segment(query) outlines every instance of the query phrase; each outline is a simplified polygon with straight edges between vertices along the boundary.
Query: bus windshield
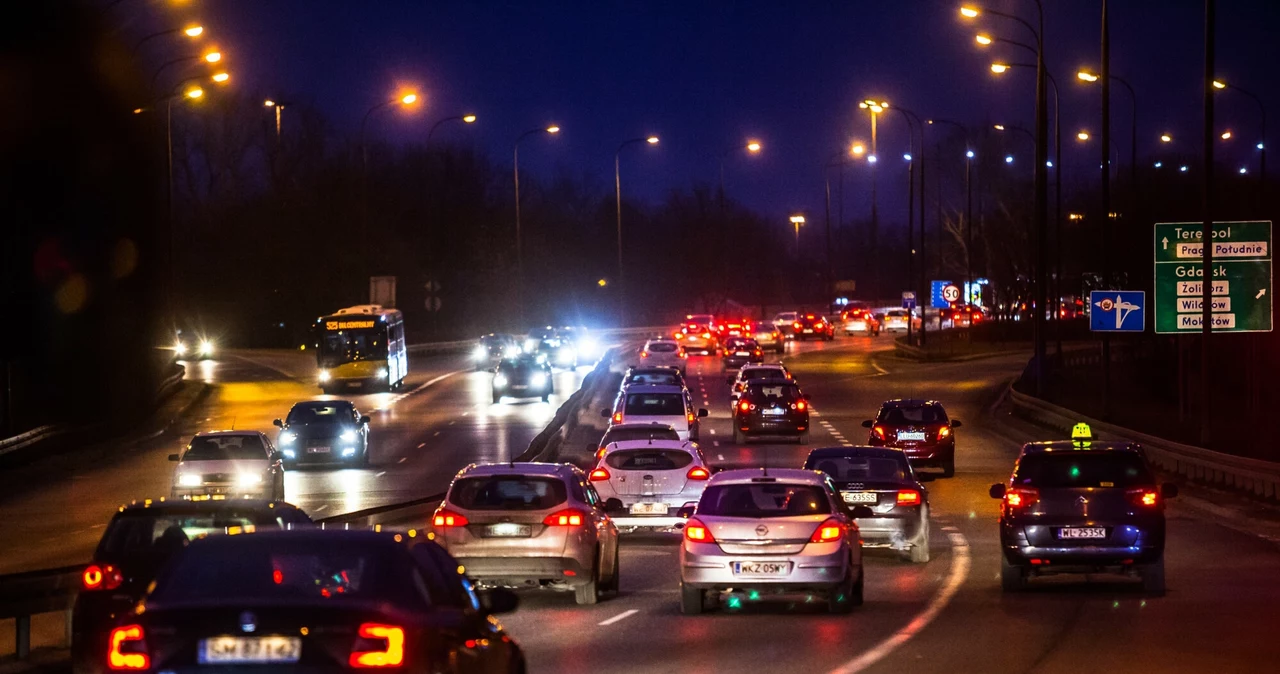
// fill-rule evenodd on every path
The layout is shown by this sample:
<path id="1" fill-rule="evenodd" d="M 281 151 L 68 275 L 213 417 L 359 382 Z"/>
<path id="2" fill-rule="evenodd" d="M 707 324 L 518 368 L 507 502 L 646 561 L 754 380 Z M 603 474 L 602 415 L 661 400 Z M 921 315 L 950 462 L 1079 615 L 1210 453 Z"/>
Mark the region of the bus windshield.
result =
<path id="1" fill-rule="evenodd" d="M 384 329 L 372 328 L 366 329 L 345 330 L 324 333 L 320 341 L 319 359 L 321 367 L 331 367 L 338 364 L 362 360 L 383 359 L 387 357 L 387 341 Z"/>

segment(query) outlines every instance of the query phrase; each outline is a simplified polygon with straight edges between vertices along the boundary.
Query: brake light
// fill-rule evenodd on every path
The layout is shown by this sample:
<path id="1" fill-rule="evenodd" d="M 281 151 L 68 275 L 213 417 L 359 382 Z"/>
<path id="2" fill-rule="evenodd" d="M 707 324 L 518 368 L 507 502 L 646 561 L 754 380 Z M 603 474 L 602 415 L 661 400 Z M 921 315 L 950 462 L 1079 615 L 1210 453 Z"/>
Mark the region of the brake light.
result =
<path id="1" fill-rule="evenodd" d="M 739 410 L 743 412 L 748 412 L 752 409 L 752 404 L 748 401 L 742 400 L 739 404 Z"/>
<path id="2" fill-rule="evenodd" d="M 403 627 L 374 623 L 364 623 L 359 626 L 358 634 L 361 640 L 381 640 L 386 643 L 380 648 L 373 648 L 366 650 L 353 650 L 350 656 L 349 663 L 351 667 L 362 668 L 397 667 L 404 663 L 405 648 L 405 633 Z M 357 647 L 365 645 L 357 641 Z M 379 644 L 369 644 L 374 647 Z"/>
<path id="3" fill-rule="evenodd" d="M 698 327 L 696 323 L 691 323 L 686 327 L 691 330 L 696 330 L 697 326 Z"/>
<path id="4" fill-rule="evenodd" d="M 706 480 L 710 478 L 710 473 L 707 469 L 700 466 L 694 466 L 687 473 L 686 478 L 690 480 Z"/>
<path id="5" fill-rule="evenodd" d="M 687 352 L 682 348 L 677 353 L 678 358 L 687 358 L 688 356 Z"/>
<path id="6" fill-rule="evenodd" d="M 709 529 L 702 523 L 699 520 L 691 518 L 686 524 L 684 528 L 684 536 L 686 541 L 697 543 L 714 543 L 715 539 Z"/>
<path id="7" fill-rule="evenodd" d="M 114 565 L 94 565 L 87 566 L 82 575 L 82 589 L 90 591 L 95 590 L 115 590 L 124 582 L 122 574 Z"/>
<path id="8" fill-rule="evenodd" d="M 919 505 L 921 501 L 921 496 L 919 492 L 915 490 L 899 490 L 897 494 L 897 505 L 902 506 L 908 506 Z"/>
<path id="9" fill-rule="evenodd" d="M 982 319 L 982 314 L 980 313 L 974 313 L 972 316 L 972 320 L 976 322 L 977 321 L 981 321 Z"/>
<path id="10" fill-rule="evenodd" d="M 938 430 L 938 439 L 942 439 L 951 436 L 951 431 L 950 427 L 944 426 Z"/>
<path id="11" fill-rule="evenodd" d="M 803 411 L 807 409 L 807 405 L 806 401 L 801 400 L 794 403 L 794 409 L 799 411 Z"/>
<path id="12" fill-rule="evenodd" d="M 673 333 L 673 337 L 678 340 L 683 338 L 684 334 L 683 331 L 677 331 Z"/>
<path id="13" fill-rule="evenodd" d="M 1038 502 L 1038 490 L 1031 488 L 1017 488 L 1007 490 L 1005 497 L 1005 503 L 1011 509 L 1018 509 L 1029 508 Z"/>
<path id="14" fill-rule="evenodd" d="M 620 410 L 613 415 L 613 423 L 618 424 L 622 423 L 623 419 L 623 414 Z"/>
<path id="15" fill-rule="evenodd" d="M 547 526 L 581 526 L 585 518 L 583 513 L 579 510 L 570 508 L 553 513 L 544 518 L 543 524 Z"/>
<path id="16" fill-rule="evenodd" d="M 1126 491 L 1126 496 L 1130 502 L 1137 506 L 1146 507 L 1154 507 L 1159 505 L 1159 494 L 1157 490 L 1149 488 L 1135 488 Z"/>
<path id="17" fill-rule="evenodd" d="M 962 314 L 958 313 L 957 313 L 953 315 L 953 320 L 959 320 L 962 318 Z"/>
<path id="18" fill-rule="evenodd" d="M 795 329 L 799 329 L 801 328 L 801 324 L 799 322 L 795 322 L 794 321 L 793 326 Z"/>
<path id="19" fill-rule="evenodd" d="M 602 447 L 597 450 L 596 457 L 598 459 L 602 458 L 605 454 L 606 450 L 606 448 Z"/>
<path id="20" fill-rule="evenodd" d="M 149 657 L 145 651 L 144 632 L 142 626 L 134 624 L 113 629 L 109 637 L 108 665 L 111 670 L 143 670 L 149 668 L 150 664 Z M 138 642 L 134 645 L 135 650 L 126 653 L 122 648 L 124 644 Z"/>
<path id="21" fill-rule="evenodd" d="M 601 467 L 591 471 L 589 475 L 589 480 L 594 481 L 606 481 L 610 479 L 610 474 L 605 468 Z M 603 449 L 601 454 L 603 456 Z"/>
<path id="22" fill-rule="evenodd" d="M 816 317 L 812 314 L 806 314 L 806 319 L 812 319 Z"/>
<path id="23" fill-rule="evenodd" d="M 646 351 L 642 351 L 640 355 L 641 355 L 641 358 L 647 358 L 651 355 Z"/>
<path id="24" fill-rule="evenodd" d="M 761 349 L 757 349 L 754 351 L 754 355 L 759 356 L 763 355 L 762 354 L 762 350 Z"/>
<path id="25" fill-rule="evenodd" d="M 695 415 L 691 412 L 686 414 L 686 418 L 687 416 L 687 422 L 691 424 L 694 423 L 695 419 Z"/>
<path id="26" fill-rule="evenodd" d="M 834 518 L 829 518 L 820 525 L 813 533 L 809 541 L 811 543 L 824 543 L 836 541 L 843 537 L 845 530 L 845 526 L 838 520 Z"/>
<path id="27" fill-rule="evenodd" d="M 437 528 L 445 528 L 466 526 L 470 523 L 465 516 L 459 513 L 440 507 L 433 516 L 433 526 Z"/>
<path id="28" fill-rule="evenodd" d="M 886 431 L 885 427 L 879 425 L 875 425 L 872 429 L 873 434 L 882 440 L 886 440 Z"/>

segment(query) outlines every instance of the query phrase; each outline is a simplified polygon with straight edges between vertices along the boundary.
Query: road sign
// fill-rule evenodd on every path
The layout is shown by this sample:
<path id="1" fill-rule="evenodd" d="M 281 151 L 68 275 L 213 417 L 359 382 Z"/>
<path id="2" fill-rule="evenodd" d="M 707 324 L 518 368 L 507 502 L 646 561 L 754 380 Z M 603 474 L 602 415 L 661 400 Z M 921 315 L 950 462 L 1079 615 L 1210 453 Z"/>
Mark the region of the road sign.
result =
<path id="1" fill-rule="evenodd" d="M 902 291 L 902 307 L 908 309 L 914 309 L 916 305 L 916 293 L 912 291 Z"/>
<path id="2" fill-rule="evenodd" d="M 442 288 L 440 284 L 434 280 L 427 280 L 423 287 L 425 292 L 424 307 L 427 311 L 432 312 L 440 311 L 442 304 L 439 294 Z"/>
<path id="3" fill-rule="evenodd" d="M 942 297 L 946 302 L 951 303 L 958 301 L 961 296 L 960 288 L 954 285 L 947 285 L 942 290 Z"/>
<path id="4" fill-rule="evenodd" d="M 1091 291 L 1090 296 L 1090 327 L 1091 331 L 1110 332 L 1143 332 L 1145 328 L 1145 291 Z"/>
<path id="5" fill-rule="evenodd" d="M 852 293 L 856 291 L 856 280 L 839 280 L 834 283 L 834 290 L 837 292 L 848 293 Z"/>
<path id="6" fill-rule="evenodd" d="M 952 284 L 947 280 L 931 280 L 929 305 L 934 308 L 950 308 L 950 303 L 943 299 L 942 292 L 945 287 Z"/>
<path id="7" fill-rule="evenodd" d="M 1216 332 L 1270 332 L 1272 328 L 1272 257 L 1271 253 L 1272 229 L 1270 221 L 1245 221 L 1241 222 L 1215 222 L 1213 226 L 1213 269 L 1209 276 L 1212 284 L 1212 329 Z M 1154 228 L 1154 307 L 1156 332 L 1162 334 L 1184 334 L 1198 332 L 1202 329 L 1203 290 L 1202 223 L 1157 223 Z"/>

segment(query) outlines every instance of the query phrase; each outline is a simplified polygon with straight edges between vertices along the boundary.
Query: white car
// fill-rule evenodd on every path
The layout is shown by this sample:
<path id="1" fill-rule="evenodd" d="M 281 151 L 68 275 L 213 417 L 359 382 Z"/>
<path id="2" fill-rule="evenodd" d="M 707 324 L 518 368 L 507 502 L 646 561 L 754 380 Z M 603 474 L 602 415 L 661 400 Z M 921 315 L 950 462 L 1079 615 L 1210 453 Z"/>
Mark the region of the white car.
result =
<path id="1" fill-rule="evenodd" d="M 692 442 L 667 440 L 630 440 L 611 443 L 605 446 L 594 468 L 589 472 L 589 479 L 604 501 L 616 498 L 622 505 L 614 504 L 613 521 L 620 531 L 633 531 L 637 529 L 668 530 L 682 527 L 685 521 L 678 513 L 680 507 L 697 504 L 713 471 L 707 465 L 701 450 Z"/>
<path id="2" fill-rule="evenodd" d="M 255 431 L 217 431 L 197 433 L 181 454 L 170 454 L 168 460 L 177 462 L 173 477 L 171 494 L 174 499 L 201 500 L 255 499 L 284 500 L 283 466 L 281 456 L 263 433 Z"/>
<path id="3" fill-rule="evenodd" d="M 907 331 L 910 318 L 909 314 L 906 310 L 900 309 L 887 311 L 884 315 L 883 324 L 883 329 L 887 331 Z"/>
<path id="4" fill-rule="evenodd" d="M 772 321 L 774 326 L 785 339 L 793 338 L 795 333 L 794 324 L 799 318 L 799 314 L 793 311 L 791 312 L 783 312 L 777 313 Z"/>
<path id="5" fill-rule="evenodd" d="M 700 419 L 709 416 L 707 409 L 694 409 L 691 396 L 685 387 L 665 385 L 638 385 L 629 387 L 618 394 L 613 409 L 601 409 L 601 416 L 610 419 L 610 424 L 635 423 L 653 423 L 670 425 L 677 433 L 680 440 L 697 442 L 700 434 Z"/>
<path id="6" fill-rule="evenodd" d="M 658 366 L 672 367 L 680 371 L 683 377 L 686 373 L 688 356 L 683 346 L 675 339 L 649 339 L 639 352 L 642 365 L 647 367 Z"/>

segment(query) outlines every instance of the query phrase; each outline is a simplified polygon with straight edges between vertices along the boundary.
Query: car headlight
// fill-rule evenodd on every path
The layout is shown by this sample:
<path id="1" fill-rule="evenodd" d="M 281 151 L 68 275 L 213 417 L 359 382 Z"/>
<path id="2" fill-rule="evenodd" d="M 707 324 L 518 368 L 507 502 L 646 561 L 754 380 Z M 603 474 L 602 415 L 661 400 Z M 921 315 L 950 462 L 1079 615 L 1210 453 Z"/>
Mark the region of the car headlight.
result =
<path id="1" fill-rule="evenodd" d="M 254 486 L 262 483 L 263 479 L 263 475 L 256 473 L 242 473 L 238 479 L 238 484 L 241 486 Z"/>
<path id="2" fill-rule="evenodd" d="M 512 345 L 505 348 L 504 353 L 504 357 L 509 358 L 515 358 L 522 354 L 523 350 L 520 346 L 516 345 Z"/>
<path id="3" fill-rule="evenodd" d="M 350 442 L 356 440 L 357 434 L 355 430 L 344 430 L 340 435 L 341 440 Z"/>
<path id="4" fill-rule="evenodd" d="M 201 485 L 202 481 L 201 474 L 185 473 L 178 476 L 178 485 L 184 487 L 197 487 Z"/>
<path id="5" fill-rule="evenodd" d="M 497 388 L 502 388 L 506 386 L 508 382 L 507 376 L 500 374 L 496 374 L 493 380 L 493 386 Z"/>
<path id="6" fill-rule="evenodd" d="M 576 351 L 572 348 L 568 347 L 564 347 L 560 349 L 559 354 L 562 361 L 569 361 L 573 360 L 576 356 Z"/>
<path id="7" fill-rule="evenodd" d="M 547 355 L 544 353 L 540 353 L 535 360 L 539 363 L 546 363 L 547 359 Z"/>
<path id="8" fill-rule="evenodd" d="M 379 368 L 376 372 L 376 377 L 379 379 L 384 379 L 388 377 L 388 372 L 386 368 Z"/>
<path id="9" fill-rule="evenodd" d="M 199 346 L 200 354 L 204 356 L 208 356 L 212 355 L 214 350 L 214 346 L 212 342 L 208 340 L 202 340 Z"/>
<path id="10" fill-rule="evenodd" d="M 291 449 L 283 449 L 282 452 L 285 458 L 292 459 L 296 457 L 295 451 Z"/>
<path id="11" fill-rule="evenodd" d="M 528 339 L 524 342 L 523 351 L 531 353 L 537 349 L 538 345 L 538 340 L 530 338 L 532 339 Z"/>
<path id="12" fill-rule="evenodd" d="M 355 448 L 351 447 L 343 448 L 342 455 L 344 457 L 350 457 L 355 455 Z"/>
<path id="13" fill-rule="evenodd" d="M 284 431 L 279 434 L 278 441 L 282 444 L 291 444 L 296 441 L 297 437 L 296 433 L 289 431 Z"/>
<path id="14" fill-rule="evenodd" d="M 530 381 L 531 386 L 536 387 L 541 387 L 546 384 L 547 380 L 545 373 L 536 373 L 531 376 Z"/>
<path id="15" fill-rule="evenodd" d="M 174 350 L 177 355 L 181 356 L 186 354 L 187 350 L 186 344 L 181 341 L 177 341 L 174 346 Z"/>
<path id="16" fill-rule="evenodd" d="M 482 360 L 486 359 L 489 355 L 488 349 L 485 346 L 481 345 L 474 350 L 473 355 L 476 360 Z"/>
<path id="17" fill-rule="evenodd" d="M 329 382 L 331 378 L 331 373 L 325 369 L 321 369 L 318 373 L 318 380 L 323 383 L 324 382 Z"/>

